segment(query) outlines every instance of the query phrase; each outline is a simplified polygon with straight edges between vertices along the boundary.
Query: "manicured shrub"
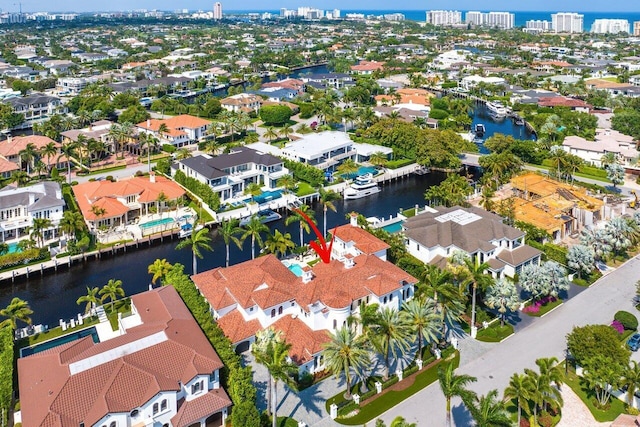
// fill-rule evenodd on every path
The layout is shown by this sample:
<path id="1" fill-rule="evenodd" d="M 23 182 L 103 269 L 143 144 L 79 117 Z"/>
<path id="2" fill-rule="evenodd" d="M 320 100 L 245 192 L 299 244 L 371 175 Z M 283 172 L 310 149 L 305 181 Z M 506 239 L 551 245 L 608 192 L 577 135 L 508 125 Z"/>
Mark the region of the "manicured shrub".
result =
<path id="1" fill-rule="evenodd" d="M 625 311 L 617 311 L 614 316 L 614 321 L 618 321 L 625 329 L 630 330 L 636 330 L 638 327 L 638 321 L 637 317 L 633 314 L 629 312 Z"/>
<path id="2" fill-rule="evenodd" d="M 619 334 L 621 334 L 623 333 L 625 329 L 623 325 L 619 321 L 615 320 L 611 323 L 611 327 L 616 330 Z"/>
<path id="3" fill-rule="evenodd" d="M 297 180 L 303 181 L 309 183 L 311 186 L 316 187 L 320 186 L 324 181 L 324 172 L 312 166 L 309 166 L 302 163 L 297 162 L 284 159 L 284 165 L 293 175 Z"/>
<path id="4" fill-rule="evenodd" d="M 218 194 L 214 192 L 210 186 L 197 180 L 196 178 L 188 177 L 181 171 L 177 171 L 174 177 L 175 181 L 182 185 L 190 191 L 201 198 L 213 211 L 218 211 L 220 207 L 220 200 Z"/>
<path id="5" fill-rule="evenodd" d="M 177 150 L 176 147 L 170 144 L 163 144 L 162 146 L 162 150 L 166 152 L 171 154 L 175 152 Z"/>
<path id="6" fill-rule="evenodd" d="M 13 328 L 6 326 L 0 329 L 0 404 L 2 425 L 8 425 L 9 415 L 13 414 L 12 407 L 13 385 L 14 363 L 14 351 Z"/>

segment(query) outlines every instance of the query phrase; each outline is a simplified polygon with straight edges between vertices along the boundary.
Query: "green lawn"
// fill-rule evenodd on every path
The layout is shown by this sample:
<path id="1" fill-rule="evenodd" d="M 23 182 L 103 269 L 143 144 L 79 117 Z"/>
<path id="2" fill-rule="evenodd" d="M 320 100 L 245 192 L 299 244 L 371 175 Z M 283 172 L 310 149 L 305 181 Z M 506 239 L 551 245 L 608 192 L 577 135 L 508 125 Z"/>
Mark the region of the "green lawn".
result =
<path id="1" fill-rule="evenodd" d="M 385 393 L 379 397 L 371 400 L 362 406 L 357 414 L 352 417 L 346 418 L 338 418 L 334 421 L 344 425 L 361 425 L 367 423 L 384 412 L 436 381 L 437 381 L 437 371 L 439 366 L 443 363 L 453 363 L 456 368 L 459 364 L 459 353 L 455 351 L 455 355 L 450 362 L 445 362 L 443 358 L 440 362 L 428 369 L 423 371 L 416 375 L 414 383 L 403 390 L 398 391 L 394 390 Z"/>
<path id="2" fill-rule="evenodd" d="M 403 215 L 407 217 L 408 218 L 415 216 L 416 212 L 416 211 L 415 207 L 403 211 Z"/>
<path id="3" fill-rule="evenodd" d="M 300 197 L 315 193 L 317 190 L 312 186 L 308 183 L 300 181 L 297 185 L 296 196 Z"/>
<path id="4" fill-rule="evenodd" d="M 546 304 L 540 307 L 540 310 L 536 313 L 532 313 L 528 312 L 525 314 L 527 314 L 534 317 L 540 317 L 542 316 L 563 303 L 563 300 L 562 300 L 558 298 L 554 301 Z"/>
<path id="5" fill-rule="evenodd" d="M 195 201 L 191 201 L 188 206 L 195 212 L 197 213 L 200 222 L 208 223 L 213 221 L 213 218 L 206 209 L 200 209 Z"/>
<path id="6" fill-rule="evenodd" d="M 130 298 L 126 298 L 115 301 L 112 306 L 111 303 L 104 304 L 104 308 L 113 331 L 119 330 L 118 323 L 118 313 L 122 313 L 123 317 L 125 317 L 131 313 L 131 302 Z"/>
<path id="7" fill-rule="evenodd" d="M 592 391 L 583 388 L 580 383 L 580 379 L 573 370 L 570 370 L 566 377 L 565 381 L 580 398 L 590 410 L 596 421 L 601 422 L 609 422 L 614 420 L 619 415 L 626 412 L 624 402 L 612 396 L 610 400 L 608 410 L 603 410 L 597 409 L 594 404 L 595 398 Z"/>
<path id="8" fill-rule="evenodd" d="M 477 340 L 485 342 L 499 342 L 506 338 L 514 333 L 514 329 L 512 325 L 507 323 L 503 326 L 501 326 L 499 321 L 492 324 L 489 328 L 479 330 L 476 337 Z"/>
<path id="9" fill-rule="evenodd" d="M 576 172 L 572 175 L 576 176 L 595 180 L 600 182 L 604 184 L 611 184 L 611 181 L 605 177 L 588 174 L 580 172 Z M 553 168 L 544 165 L 528 164 L 525 165 L 540 169 L 542 170 L 549 171 Z M 579 183 L 575 183 L 573 184 L 577 184 Z"/>
<path id="10" fill-rule="evenodd" d="M 86 319 L 84 323 L 73 328 L 67 328 L 64 332 L 60 326 L 50 329 L 44 332 L 20 340 L 16 342 L 17 349 L 34 345 L 61 336 L 69 334 L 69 333 L 84 329 L 98 323 L 98 317 L 91 317 L 93 318 Z"/>

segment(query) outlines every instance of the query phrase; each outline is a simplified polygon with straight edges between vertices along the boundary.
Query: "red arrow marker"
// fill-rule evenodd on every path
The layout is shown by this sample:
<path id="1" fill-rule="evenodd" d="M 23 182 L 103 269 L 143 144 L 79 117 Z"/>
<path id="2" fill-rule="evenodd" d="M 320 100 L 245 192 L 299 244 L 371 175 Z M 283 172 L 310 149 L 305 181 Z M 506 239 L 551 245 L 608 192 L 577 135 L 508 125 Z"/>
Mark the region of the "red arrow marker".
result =
<path id="1" fill-rule="evenodd" d="M 295 212 L 303 218 L 311 227 L 320 242 L 320 245 L 315 241 L 311 241 L 309 244 L 311 248 L 315 251 L 324 263 L 330 263 L 331 254 L 333 242 L 335 237 L 333 234 L 328 249 L 324 238 L 315 224 L 305 213 L 295 207 L 290 209 Z"/>

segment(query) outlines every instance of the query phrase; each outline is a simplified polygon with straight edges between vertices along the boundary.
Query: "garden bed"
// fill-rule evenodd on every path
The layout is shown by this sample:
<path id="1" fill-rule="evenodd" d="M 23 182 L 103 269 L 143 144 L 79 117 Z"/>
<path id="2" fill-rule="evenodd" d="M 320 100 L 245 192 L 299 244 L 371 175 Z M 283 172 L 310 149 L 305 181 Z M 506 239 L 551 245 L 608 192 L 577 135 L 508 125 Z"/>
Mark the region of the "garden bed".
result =
<path id="1" fill-rule="evenodd" d="M 606 409 L 598 409 L 595 405 L 595 396 L 593 391 L 583 388 L 579 377 L 572 368 L 565 377 L 565 382 L 585 404 L 597 422 L 611 422 L 619 415 L 626 412 L 625 409 L 625 403 L 612 395 Z"/>
<path id="2" fill-rule="evenodd" d="M 485 342 L 500 342 L 508 337 L 514 333 L 514 329 L 512 325 L 507 323 L 501 325 L 499 321 L 496 321 L 487 328 L 484 328 L 478 331 L 476 338 L 477 340 Z"/>
<path id="3" fill-rule="evenodd" d="M 563 303 L 563 299 L 552 297 L 546 297 L 542 299 L 531 303 L 526 305 L 522 312 L 535 317 L 541 317 L 557 307 Z"/>

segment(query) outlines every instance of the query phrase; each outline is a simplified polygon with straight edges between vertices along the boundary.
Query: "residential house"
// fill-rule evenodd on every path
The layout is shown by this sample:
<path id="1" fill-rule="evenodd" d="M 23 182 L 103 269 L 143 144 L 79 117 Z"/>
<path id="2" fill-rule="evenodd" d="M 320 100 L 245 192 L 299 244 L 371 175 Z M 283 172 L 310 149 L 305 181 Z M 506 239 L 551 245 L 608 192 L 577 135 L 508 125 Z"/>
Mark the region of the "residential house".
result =
<path id="1" fill-rule="evenodd" d="M 185 191 L 175 182 L 163 177 L 152 174 L 148 177 L 135 177 L 114 182 L 108 181 L 93 181 L 82 183 L 72 187 L 79 207 L 88 226 L 92 230 L 96 230 L 102 227 L 113 227 L 126 224 L 134 220 L 139 216 L 148 213 L 151 208 L 160 209 L 184 196 Z M 166 197 L 166 201 L 160 203 L 159 199 L 161 194 Z"/>
<path id="2" fill-rule="evenodd" d="M 62 94 L 66 95 L 75 96 L 79 94 L 82 90 L 92 83 L 95 83 L 100 80 L 94 76 L 89 77 L 66 77 L 58 78 L 56 82 L 56 91 Z"/>
<path id="3" fill-rule="evenodd" d="M 413 106 L 414 109 L 424 109 L 428 110 L 430 105 L 430 99 L 435 96 L 435 95 L 428 91 L 423 89 L 405 88 L 401 88 L 392 93 L 378 95 L 374 98 L 378 106 L 389 105 L 396 105 L 400 108 L 408 106 Z"/>
<path id="4" fill-rule="evenodd" d="M 338 90 L 349 86 L 356 85 L 353 76 L 349 74 L 339 73 L 322 73 L 318 74 L 305 75 L 300 77 L 306 85 L 310 85 L 322 89 L 327 89 L 329 88 Z"/>
<path id="5" fill-rule="evenodd" d="M 553 97 L 543 97 L 539 98 L 538 103 L 539 107 L 564 107 L 577 112 L 589 113 L 592 108 L 592 106 L 584 101 L 579 99 L 560 96 L 555 96 Z"/>
<path id="6" fill-rule="evenodd" d="M 0 190 L 0 242 L 16 241 L 20 238 L 28 236 L 29 232 L 33 227 L 34 219 L 50 219 L 51 225 L 42 231 L 43 240 L 47 241 L 58 237 L 58 229 L 65 205 L 60 186 L 57 182 L 44 181 L 39 183 L 23 187 L 7 186 Z"/>
<path id="7" fill-rule="evenodd" d="M 378 255 L 385 257 L 388 245 L 366 232 L 348 231 L 346 227 L 357 227 L 356 221 L 352 221 L 351 225 L 336 228 L 335 246 L 329 263 L 320 262 L 312 266 L 281 262 L 272 254 L 225 268 L 218 268 L 192 276 L 194 282 L 209 304 L 213 315 L 222 329 L 239 351 L 245 351 L 254 340 L 257 331 L 271 326 L 282 331 L 287 342 L 292 345 L 289 355 L 292 361 L 299 366 L 300 373 L 314 373 L 323 370 L 322 347 L 329 339 L 328 332 L 347 325 L 348 318 L 358 313 L 361 303 L 370 304 L 376 303 L 383 307 L 399 309 L 403 302 L 412 298 L 418 280 Z"/>
<path id="8" fill-rule="evenodd" d="M 314 133 L 302 135 L 301 139 L 287 143 L 281 150 L 282 155 L 287 159 L 307 164 L 323 170 L 332 170 L 346 159 L 350 159 L 355 160 L 356 153 L 353 142 L 344 132 L 326 131 L 327 132 Z"/>
<path id="9" fill-rule="evenodd" d="M 253 112 L 258 113 L 262 104 L 262 99 L 259 95 L 244 93 L 228 96 L 220 101 L 222 108 L 235 113 L 243 112 L 248 113 Z"/>
<path id="10" fill-rule="evenodd" d="M 610 217 L 610 208 L 606 207 L 603 201 L 587 194 L 585 189 L 556 181 L 544 176 L 533 173 L 526 173 L 512 178 L 511 183 L 513 190 L 514 212 L 516 220 L 531 224 L 545 231 L 550 235 L 553 242 L 558 243 L 568 236 L 572 235 L 584 227 L 594 225 L 598 220 Z"/>
<path id="11" fill-rule="evenodd" d="M 57 169 L 66 169 L 68 161 L 66 157 L 60 152 L 61 144 L 46 136 L 34 135 L 28 135 L 26 136 L 10 137 L 6 140 L 0 142 L 0 157 L 16 165 L 18 169 L 33 171 L 35 165 L 37 161 L 41 161 L 50 169 L 55 167 Z M 28 166 L 26 161 L 21 158 L 21 153 L 30 143 L 34 148 L 36 155 L 30 160 Z M 58 151 L 50 156 L 43 156 L 39 153 L 43 148 L 52 143 Z"/>
<path id="12" fill-rule="evenodd" d="M 88 127 L 80 129 L 74 129 L 61 132 L 62 139 L 62 143 L 77 142 L 82 139 L 86 141 L 93 139 L 97 141 L 101 141 L 104 145 L 105 152 L 115 152 L 116 148 L 113 140 L 110 134 L 110 130 L 113 124 L 110 120 L 101 120 L 91 123 Z M 78 149 L 82 151 L 83 158 L 90 156 L 93 161 L 101 157 L 102 152 L 89 150 L 86 144 L 80 144 Z"/>
<path id="13" fill-rule="evenodd" d="M 107 339 L 99 335 L 99 342 L 95 342 L 92 335 L 18 359 L 18 376 L 23 426 L 69 426 L 119 427 L 132 426 L 162 426 L 185 427 L 223 426 L 232 403 L 220 383 L 220 371 L 224 365 L 173 286 L 165 286 L 135 295 L 131 298 L 131 315 L 118 320 L 119 331 L 115 338 Z"/>
<path id="14" fill-rule="evenodd" d="M 65 114 L 68 110 L 59 97 L 46 95 L 42 93 L 33 93 L 29 95 L 21 98 L 10 98 L 3 101 L 3 103 L 11 105 L 15 113 L 24 115 L 24 122 L 15 129 L 31 128 L 34 123 L 38 123 L 46 119 L 53 114 Z"/>
<path id="15" fill-rule="evenodd" d="M 82 63 L 93 62 L 109 59 L 109 55 L 105 53 L 82 52 L 75 55 L 71 55 L 74 56 L 79 59 Z"/>
<path id="16" fill-rule="evenodd" d="M 219 196 L 222 203 L 243 194 L 247 184 L 256 183 L 269 189 L 274 189 L 278 186 L 277 181 L 290 172 L 283 165 L 283 160 L 275 156 L 246 147 L 235 147 L 228 154 L 224 154 L 214 157 L 205 154 L 180 160 L 172 165 L 172 177 L 179 170 L 187 176 L 209 185 Z"/>
<path id="17" fill-rule="evenodd" d="M 424 107 L 424 109 L 415 109 L 420 107 L 416 105 L 409 105 L 414 108 L 408 108 L 406 103 L 403 108 L 399 105 L 385 106 L 377 106 L 372 109 L 377 117 L 391 117 L 392 115 L 396 115 L 398 119 L 402 120 L 409 123 L 413 123 L 418 119 L 424 121 L 426 126 L 432 129 L 438 129 L 438 120 L 429 117 L 429 107 Z"/>
<path id="18" fill-rule="evenodd" d="M 350 67 L 352 73 L 360 75 L 370 75 L 377 71 L 383 71 L 385 62 L 372 61 L 368 61 L 362 60 L 356 65 Z"/>
<path id="19" fill-rule="evenodd" d="M 493 86 L 499 86 L 501 87 L 505 85 L 506 81 L 504 78 L 492 76 L 487 77 L 476 75 L 470 75 L 462 78 L 459 83 L 459 87 L 469 91 L 477 87 L 482 87 L 483 85 L 486 87 L 490 85 Z"/>
<path id="20" fill-rule="evenodd" d="M 620 164 L 627 168 L 638 169 L 637 163 L 637 159 L 640 154 L 637 149 L 637 142 L 632 137 L 611 129 L 596 129 L 595 141 L 589 141 L 581 137 L 573 135 L 565 137 L 561 147 L 568 153 L 578 156 L 587 163 L 597 167 L 602 167 L 602 159 L 605 154 L 612 153 L 615 155 Z"/>
<path id="21" fill-rule="evenodd" d="M 428 210 L 407 220 L 403 225 L 406 246 L 409 253 L 424 262 L 442 267 L 447 264 L 447 259 L 457 251 L 461 251 L 473 259 L 481 263 L 485 262 L 489 264 L 489 271 L 495 277 L 512 277 L 520 272 L 523 266 L 531 264 L 540 264 L 541 251 L 524 244 L 524 232 L 505 224 L 502 217 L 477 207 L 464 208 L 455 206 L 450 208 L 442 207 Z"/>
<path id="22" fill-rule="evenodd" d="M 151 134 L 160 140 L 161 142 L 170 144 L 178 148 L 196 143 L 205 136 L 212 121 L 193 116 L 184 114 L 164 119 L 150 119 L 144 122 L 138 123 L 136 126 L 138 131 Z M 160 129 L 163 124 L 167 127 L 166 131 L 160 132 Z"/>

